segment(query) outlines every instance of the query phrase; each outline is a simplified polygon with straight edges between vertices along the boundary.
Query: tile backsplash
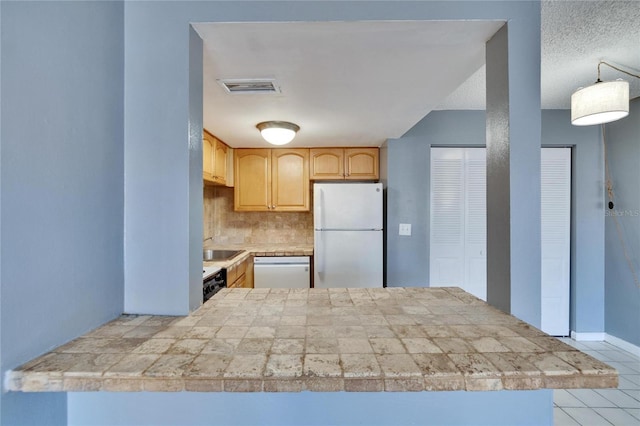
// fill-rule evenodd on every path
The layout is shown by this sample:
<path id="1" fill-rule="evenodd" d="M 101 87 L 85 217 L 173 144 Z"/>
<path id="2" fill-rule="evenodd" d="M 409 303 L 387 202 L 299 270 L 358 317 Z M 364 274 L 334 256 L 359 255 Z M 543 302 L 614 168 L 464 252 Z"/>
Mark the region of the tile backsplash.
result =
<path id="1" fill-rule="evenodd" d="M 233 188 L 206 186 L 204 190 L 204 198 L 203 225 L 204 239 L 211 238 L 213 243 L 217 245 L 252 244 L 313 244 L 313 217 L 312 212 L 234 212 L 234 197 Z"/>

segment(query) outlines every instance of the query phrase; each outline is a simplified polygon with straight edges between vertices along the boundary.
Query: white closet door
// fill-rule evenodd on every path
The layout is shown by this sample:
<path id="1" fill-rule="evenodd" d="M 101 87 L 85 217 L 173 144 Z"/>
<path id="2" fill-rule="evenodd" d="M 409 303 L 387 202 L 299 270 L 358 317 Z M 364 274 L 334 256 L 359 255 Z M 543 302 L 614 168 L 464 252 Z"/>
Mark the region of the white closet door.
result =
<path id="1" fill-rule="evenodd" d="M 486 301 L 486 150 L 482 148 L 431 148 L 431 204 L 430 241 L 430 286 L 458 286 Z"/>
<path id="2" fill-rule="evenodd" d="M 565 336 L 569 334 L 570 256 L 571 168 L 571 148 L 543 148 L 541 154 L 541 269 L 542 282 L 541 286 L 542 296 L 541 329 L 546 333 L 558 336 Z"/>
<path id="3" fill-rule="evenodd" d="M 430 286 L 458 286 L 486 301 L 486 148 L 432 148 L 431 153 L 430 282 Z M 541 329 L 551 335 L 569 335 L 570 264 L 571 148 L 542 148 L 541 156 Z"/>
<path id="4" fill-rule="evenodd" d="M 465 201 L 465 279 L 463 288 L 472 294 L 486 301 L 487 288 L 486 283 L 487 272 L 486 267 L 486 148 L 465 148 L 465 165 L 464 169 L 465 191 L 464 197 Z"/>
<path id="5" fill-rule="evenodd" d="M 430 228 L 430 287 L 447 286 L 456 286 L 464 288 L 465 271 L 461 266 L 465 262 L 464 251 L 464 152 L 458 149 L 442 148 L 431 148 L 431 182 L 430 201 L 431 205 Z"/>

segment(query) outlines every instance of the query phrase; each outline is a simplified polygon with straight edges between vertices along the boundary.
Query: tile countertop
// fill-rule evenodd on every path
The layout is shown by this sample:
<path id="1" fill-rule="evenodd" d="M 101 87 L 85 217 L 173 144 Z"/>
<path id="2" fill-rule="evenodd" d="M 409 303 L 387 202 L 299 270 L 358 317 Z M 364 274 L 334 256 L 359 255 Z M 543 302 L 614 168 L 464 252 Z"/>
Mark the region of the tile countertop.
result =
<path id="1" fill-rule="evenodd" d="M 616 370 L 509 315 L 505 314 L 458 288 L 387 288 L 377 289 L 224 289 L 188 317 L 173 317 L 125 315 L 8 373 L 5 380 L 8 390 L 29 392 L 44 391 L 240 391 L 244 392 L 353 391 L 418 391 L 531 389 L 550 388 L 604 388 L 617 386 L 618 378 Z"/>
<path id="2" fill-rule="evenodd" d="M 281 244 L 267 245 L 245 245 L 206 246 L 205 249 L 238 250 L 244 251 L 233 258 L 223 261 L 205 261 L 203 266 L 216 266 L 222 268 L 226 268 L 234 264 L 242 261 L 251 255 L 256 256 L 313 256 L 313 246 L 309 245 L 285 245 Z"/>

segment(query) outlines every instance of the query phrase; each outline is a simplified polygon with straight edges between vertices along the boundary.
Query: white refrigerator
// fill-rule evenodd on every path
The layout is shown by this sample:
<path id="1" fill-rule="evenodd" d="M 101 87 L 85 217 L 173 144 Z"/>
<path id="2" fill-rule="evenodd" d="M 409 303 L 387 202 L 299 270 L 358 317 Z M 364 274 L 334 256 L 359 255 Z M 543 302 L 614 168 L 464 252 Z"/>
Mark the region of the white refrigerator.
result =
<path id="1" fill-rule="evenodd" d="M 315 183 L 313 188 L 314 206 L 314 288 L 383 288 L 383 192 L 381 183 Z"/>

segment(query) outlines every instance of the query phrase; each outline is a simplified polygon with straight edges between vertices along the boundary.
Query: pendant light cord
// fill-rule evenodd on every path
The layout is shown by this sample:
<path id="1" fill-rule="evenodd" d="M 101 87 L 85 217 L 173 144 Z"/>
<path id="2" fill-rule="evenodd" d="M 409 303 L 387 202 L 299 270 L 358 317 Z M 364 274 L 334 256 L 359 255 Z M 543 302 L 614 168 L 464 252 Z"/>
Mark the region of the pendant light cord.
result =
<path id="1" fill-rule="evenodd" d="M 626 245 L 621 225 L 616 214 L 612 215 L 614 221 L 618 237 L 626 260 L 632 275 L 635 285 L 640 289 L 640 281 L 636 270 Z M 613 203 L 615 196 L 614 190 L 609 168 L 607 153 L 605 124 L 601 124 L 603 145 L 604 149 L 605 174 L 607 195 L 610 203 Z"/>
<path id="2" fill-rule="evenodd" d="M 598 64 L 597 69 L 597 77 L 598 77 L 597 81 L 600 82 L 600 66 L 603 64 L 608 66 L 618 71 L 633 77 L 640 79 L 640 75 L 637 75 L 624 70 L 615 66 L 604 61 L 600 61 Z"/>

